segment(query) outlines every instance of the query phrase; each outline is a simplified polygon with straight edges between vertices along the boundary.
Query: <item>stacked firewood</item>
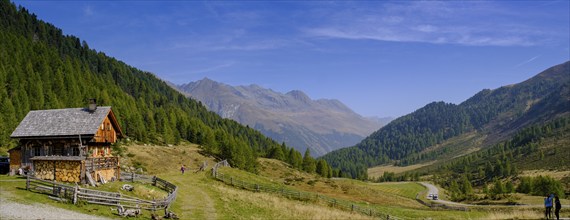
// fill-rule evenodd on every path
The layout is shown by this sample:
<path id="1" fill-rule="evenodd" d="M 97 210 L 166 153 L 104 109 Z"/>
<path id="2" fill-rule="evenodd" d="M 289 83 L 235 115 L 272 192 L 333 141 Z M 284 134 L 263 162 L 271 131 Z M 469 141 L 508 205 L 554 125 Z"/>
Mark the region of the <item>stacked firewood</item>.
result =
<path id="1" fill-rule="evenodd" d="M 35 161 L 34 165 L 36 177 L 41 179 L 52 180 L 54 179 L 54 164 L 55 166 L 55 175 L 56 181 L 65 182 L 79 182 L 80 180 L 81 169 L 81 165 L 80 161 L 55 161 L 55 165 L 53 161 Z"/>

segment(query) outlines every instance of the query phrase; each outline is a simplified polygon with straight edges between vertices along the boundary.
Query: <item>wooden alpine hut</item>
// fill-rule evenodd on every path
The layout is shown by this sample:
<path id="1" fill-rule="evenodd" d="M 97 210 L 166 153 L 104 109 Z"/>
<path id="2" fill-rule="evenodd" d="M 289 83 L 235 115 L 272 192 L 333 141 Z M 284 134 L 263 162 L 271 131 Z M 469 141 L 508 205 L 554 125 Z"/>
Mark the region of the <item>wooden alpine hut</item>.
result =
<path id="1" fill-rule="evenodd" d="M 110 106 L 98 107 L 92 98 L 88 108 L 73 108 L 30 111 L 11 135 L 11 138 L 19 139 L 18 147 L 10 150 L 10 154 L 19 154 L 19 161 L 10 161 L 19 164 L 21 168 L 30 170 L 37 178 L 67 182 L 93 183 L 95 181 L 107 181 L 120 178 L 119 158 L 112 154 L 111 145 L 124 135 Z"/>

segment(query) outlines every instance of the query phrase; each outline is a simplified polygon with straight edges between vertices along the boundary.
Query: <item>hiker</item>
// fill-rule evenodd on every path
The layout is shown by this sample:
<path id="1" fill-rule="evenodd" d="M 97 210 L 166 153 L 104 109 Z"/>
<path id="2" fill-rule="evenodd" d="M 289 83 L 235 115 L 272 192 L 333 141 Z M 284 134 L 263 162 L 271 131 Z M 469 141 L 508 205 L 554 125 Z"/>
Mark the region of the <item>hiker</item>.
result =
<path id="1" fill-rule="evenodd" d="M 186 167 L 185 169 L 185 165 L 182 165 L 180 169 L 182 174 L 184 174 Z"/>
<path id="2" fill-rule="evenodd" d="M 546 219 L 550 219 L 552 215 L 551 212 L 552 212 L 553 200 L 552 196 L 547 194 L 545 200 L 544 198 L 545 210 L 545 217 Z"/>
<path id="3" fill-rule="evenodd" d="M 559 215 L 561 207 L 561 203 L 559 197 L 557 196 L 555 196 L 555 215 L 557 220 L 559 220 Z"/>

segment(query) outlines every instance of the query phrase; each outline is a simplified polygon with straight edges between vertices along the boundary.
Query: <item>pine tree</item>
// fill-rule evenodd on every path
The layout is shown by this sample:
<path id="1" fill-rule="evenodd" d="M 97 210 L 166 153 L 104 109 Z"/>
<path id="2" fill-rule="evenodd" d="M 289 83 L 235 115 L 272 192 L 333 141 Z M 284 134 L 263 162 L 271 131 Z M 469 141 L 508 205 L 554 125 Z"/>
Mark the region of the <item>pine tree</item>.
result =
<path id="1" fill-rule="evenodd" d="M 505 186 L 505 192 L 509 194 L 514 192 L 514 186 L 512 182 L 510 181 L 508 181 Z"/>
<path id="2" fill-rule="evenodd" d="M 323 177 L 327 177 L 329 174 L 329 167 L 325 160 L 321 159 L 319 160 L 318 160 L 316 168 L 316 173 L 322 176 Z"/>
<path id="3" fill-rule="evenodd" d="M 491 191 L 491 197 L 494 199 L 499 199 L 501 196 L 505 191 L 505 189 L 503 184 L 500 179 L 496 179 L 494 182 L 494 185 L 492 190 Z"/>
<path id="4" fill-rule="evenodd" d="M 303 170 L 306 172 L 310 173 L 314 173 L 316 170 L 316 165 L 314 159 L 311 157 L 309 148 L 307 148 L 304 155 L 302 165 Z"/>
<path id="5" fill-rule="evenodd" d="M 276 146 L 271 149 L 270 158 L 271 158 L 283 161 L 285 157 L 284 156 L 281 146 Z"/>

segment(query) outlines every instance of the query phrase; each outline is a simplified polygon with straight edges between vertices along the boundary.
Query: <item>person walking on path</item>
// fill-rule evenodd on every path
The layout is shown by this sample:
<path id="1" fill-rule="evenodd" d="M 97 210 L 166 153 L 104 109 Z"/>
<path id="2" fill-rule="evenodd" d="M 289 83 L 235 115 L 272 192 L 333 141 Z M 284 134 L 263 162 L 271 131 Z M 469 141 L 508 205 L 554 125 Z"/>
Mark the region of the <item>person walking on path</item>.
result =
<path id="1" fill-rule="evenodd" d="M 552 196 L 547 194 L 545 200 L 544 198 L 545 210 L 545 217 L 546 219 L 550 219 L 552 216 L 551 211 L 552 213 L 553 200 Z"/>
<path id="2" fill-rule="evenodd" d="M 559 217 L 559 215 L 561 207 L 561 203 L 559 197 L 557 196 L 555 196 L 555 215 L 557 220 L 561 219 Z"/>
<path id="3" fill-rule="evenodd" d="M 184 174 L 186 167 L 185 169 L 185 165 L 182 165 L 180 169 L 181 173 Z"/>

